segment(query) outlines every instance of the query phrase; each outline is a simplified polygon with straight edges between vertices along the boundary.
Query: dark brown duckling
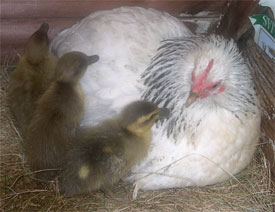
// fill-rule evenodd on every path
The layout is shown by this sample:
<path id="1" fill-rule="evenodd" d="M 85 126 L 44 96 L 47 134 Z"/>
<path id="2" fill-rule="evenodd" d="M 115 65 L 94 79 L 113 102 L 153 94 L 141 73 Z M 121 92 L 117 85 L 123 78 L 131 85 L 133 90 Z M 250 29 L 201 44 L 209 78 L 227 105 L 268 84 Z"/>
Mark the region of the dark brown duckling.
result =
<path id="1" fill-rule="evenodd" d="M 96 55 L 88 56 L 80 52 L 71 52 L 62 56 L 59 60 L 56 69 L 56 80 L 50 86 L 37 102 L 37 106 L 32 119 L 28 128 L 27 127 L 26 136 L 24 142 L 24 146 L 27 157 L 32 169 L 39 172 L 37 173 L 37 177 L 42 180 L 50 180 L 57 174 L 57 170 L 60 168 L 68 146 L 72 138 L 76 136 L 76 132 L 79 126 L 80 121 L 82 117 L 84 102 L 82 91 L 78 82 L 85 72 L 88 65 L 96 62 L 100 58 Z M 57 169 L 51 171 L 48 169 Z"/>
<path id="2" fill-rule="evenodd" d="M 154 104 L 146 101 L 137 101 L 127 105 L 118 117 L 104 122 L 98 126 L 86 129 L 80 133 L 69 152 L 66 162 L 59 179 L 59 185 L 60 193 L 67 197 L 82 194 L 88 193 L 95 190 L 102 189 L 107 191 L 124 176 L 131 167 L 145 158 L 149 149 L 152 135 L 151 128 L 157 119 L 169 114 L 168 110 L 160 109 Z"/>
<path id="3" fill-rule="evenodd" d="M 49 52 L 49 40 L 48 35 L 49 25 L 44 22 L 36 32 L 32 34 L 27 43 L 25 48 L 24 55 L 20 59 L 12 76 L 9 91 L 9 99 L 10 107 L 19 128 L 23 134 L 30 121 L 35 107 L 35 103 L 39 97 L 43 94 L 55 77 L 55 69 L 57 62 L 56 57 Z"/>

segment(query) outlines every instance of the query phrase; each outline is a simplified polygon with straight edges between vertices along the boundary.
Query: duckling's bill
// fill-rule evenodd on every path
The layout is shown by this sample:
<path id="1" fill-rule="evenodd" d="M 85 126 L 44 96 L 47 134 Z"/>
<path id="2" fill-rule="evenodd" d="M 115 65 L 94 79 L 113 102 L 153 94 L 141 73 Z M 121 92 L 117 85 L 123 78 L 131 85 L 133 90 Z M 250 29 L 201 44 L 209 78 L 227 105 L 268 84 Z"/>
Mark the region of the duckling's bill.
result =
<path id="1" fill-rule="evenodd" d="M 161 119 L 168 118 L 170 115 L 170 110 L 167 108 L 159 108 L 159 119 Z"/>
<path id="2" fill-rule="evenodd" d="M 89 64 L 91 64 L 96 62 L 101 58 L 97 55 L 90 55 L 92 56 L 88 56 Z"/>

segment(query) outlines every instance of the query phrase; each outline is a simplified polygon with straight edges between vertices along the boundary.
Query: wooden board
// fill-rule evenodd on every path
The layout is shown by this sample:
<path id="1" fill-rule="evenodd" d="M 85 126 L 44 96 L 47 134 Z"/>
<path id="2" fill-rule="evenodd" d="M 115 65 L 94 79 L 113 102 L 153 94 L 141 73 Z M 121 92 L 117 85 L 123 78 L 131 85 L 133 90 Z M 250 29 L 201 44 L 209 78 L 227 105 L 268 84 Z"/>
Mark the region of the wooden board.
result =
<path id="1" fill-rule="evenodd" d="M 261 107 L 262 114 L 261 127 L 261 134 L 262 148 L 266 157 L 267 161 L 267 165 L 270 169 L 271 177 L 271 182 L 275 183 L 275 157 L 273 149 L 275 145 L 275 82 L 275 76 L 274 63 L 252 39 L 249 39 L 246 44 L 246 49 L 245 47 L 244 53 L 248 61 L 251 68 L 254 81 L 259 96 Z M 271 184 L 272 189 L 275 189 L 274 184 Z"/>
<path id="2" fill-rule="evenodd" d="M 215 31 L 215 33 L 220 34 L 228 38 L 233 38 L 236 42 L 244 32 L 242 29 L 244 29 L 243 27 L 248 21 L 248 17 L 255 9 L 258 4 L 258 0 L 248 0 L 244 1 L 231 1 L 229 6 L 225 8 L 224 14 L 219 25 Z"/>
<path id="3" fill-rule="evenodd" d="M 138 6 L 148 8 L 154 8 L 166 11 L 175 16 L 177 16 L 182 12 L 193 14 L 195 14 L 203 10 L 210 11 L 218 16 L 223 12 L 228 0 L 205 1 L 203 0 L 194 1 L 172 0 L 108 0 L 110 1 L 102 0 L 21 0 L 1 0 L 1 26 L 0 30 L 1 42 L 1 64 L 3 64 L 5 60 L 4 58 L 16 55 L 18 53 L 22 53 L 27 39 L 39 26 L 42 22 L 46 22 L 50 24 L 50 37 L 52 37 L 58 32 L 66 28 L 71 26 L 82 18 L 94 11 L 99 10 L 110 9 L 122 6 Z"/>
<path id="4" fill-rule="evenodd" d="M 198 0 L 194 1 L 176 0 L 88 0 L 90 1 L 84 0 L 1 0 L 1 18 L 38 18 L 42 17 L 61 18 L 83 17 L 86 16 L 92 12 L 98 10 L 112 9 L 112 8 L 124 6 L 138 6 L 148 8 L 155 8 L 160 10 L 164 10 L 170 13 L 175 15 L 184 12 L 188 12 L 191 14 L 197 13 L 203 10 L 212 11 L 216 11 L 217 13 L 221 13 L 228 0 Z"/>

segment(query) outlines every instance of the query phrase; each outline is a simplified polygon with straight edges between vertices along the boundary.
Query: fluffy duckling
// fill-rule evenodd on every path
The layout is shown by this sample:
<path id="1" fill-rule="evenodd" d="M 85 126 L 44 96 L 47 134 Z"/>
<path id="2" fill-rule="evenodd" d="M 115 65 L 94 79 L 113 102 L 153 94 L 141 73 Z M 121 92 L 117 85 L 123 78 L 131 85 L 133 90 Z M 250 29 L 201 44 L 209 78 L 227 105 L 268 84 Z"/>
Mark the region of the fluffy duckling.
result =
<path id="1" fill-rule="evenodd" d="M 50 180 L 55 176 L 58 168 L 59 168 L 64 156 L 71 138 L 76 136 L 77 129 L 82 116 L 84 101 L 81 89 L 78 82 L 85 72 L 88 65 L 96 62 L 100 58 L 96 55 L 88 56 L 80 52 L 70 52 L 61 57 L 58 62 L 56 69 L 56 80 L 50 86 L 37 102 L 37 107 L 29 126 L 26 132 L 26 136 L 24 144 L 27 157 L 32 169 L 38 172 L 37 177 L 42 180 Z M 51 171 L 44 169 L 57 169 Z"/>
<path id="2" fill-rule="evenodd" d="M 9 91 L 9 99 L 10 107 L 18 126 L 22 132 L 24 132 L 30 121 L 35 107 L 35 103 L 39 97 L 43 94 L 53 80 L 55 76 L 55 69 L 57 62 L 56 57 L 52 55 L 49 51 L 49 40 L 48 35 L 49 25 L 44 22 L 36 32 L 32 34 L 27 43 L 24 53 L 16 67 L 15 71 L 12 76 Z"/>
<path id="3" fill-rule="evenodd" d="M 153 103 L 145 101 L 136 101 L 126 106 L 117 118 L 104 121 L 101 125 L 85 129 L 78 137 L 68 154 L 65 167 L 61 172 L 59 183 L 60 192 L 67 196 L 72 196 L 90 192 L 95 190 L 102 189 L 107 191 L 124 176 L 131 167 L 142 160 L 147 154 L 151 141 L 151 128 L 157 119 L 168 116 L 169 112 L 167 109 L 160 109 Z"/>

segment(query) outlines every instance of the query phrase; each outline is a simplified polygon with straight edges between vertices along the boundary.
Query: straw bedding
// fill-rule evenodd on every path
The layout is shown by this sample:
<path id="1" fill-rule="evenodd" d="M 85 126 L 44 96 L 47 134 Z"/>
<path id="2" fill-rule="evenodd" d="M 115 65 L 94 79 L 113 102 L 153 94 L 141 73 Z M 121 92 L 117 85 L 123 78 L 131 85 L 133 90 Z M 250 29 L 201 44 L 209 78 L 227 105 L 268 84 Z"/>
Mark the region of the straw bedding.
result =
<path id="1" fill-rule="evenodd" d="M 265 157 L 259 147 L 249 167 L 247 168 L 232 179 L 221 184 L 199 188 L 195 187 L 179 189 L 172 189 L 159 191 L 143 192 L 139 193 L 137 200 L 131 198 L 133 189 L 132 185 L 126 184 L 121 182 L 114 190 L 114 195 L 119 200 L 114 200 L 107 197 L 100 191 L 94 193 L 90 195 L 85 195 L 73 198 L 65 198 L 59 195 L 57 189 L 57 185 L 55 181 L 44 184 L 35 179 L 33 174 L 24 158 L 22 150 L 22 139 L 11 116 L 6 99 L 6 95 L 9 83 L 10 75 L 15 68 L 9 65 L 11 61 L 6 61 L 6 65 L 2 66 L 0 72 L 0 96 L 1 102 L 0 109 L 1 113 L 0 118 L 0 146 L 1 150 L 0 155 L 1 168 L 0 177 L 0 211 L 8 212 L 13 211 L 19 212 L 52 211 L 68 212 L 89 211 L 137 211 L 141 212 L 154 211 L 177 211 L 192 212 L 203 211 L 210 212 L 223 211 L 232 211 L 236 212 L 241 211 L 257 212 L 272 211 L 275 207 L 275 193 L 271 193 L 271 185 L 270 174 L 265 164 Z"/>

